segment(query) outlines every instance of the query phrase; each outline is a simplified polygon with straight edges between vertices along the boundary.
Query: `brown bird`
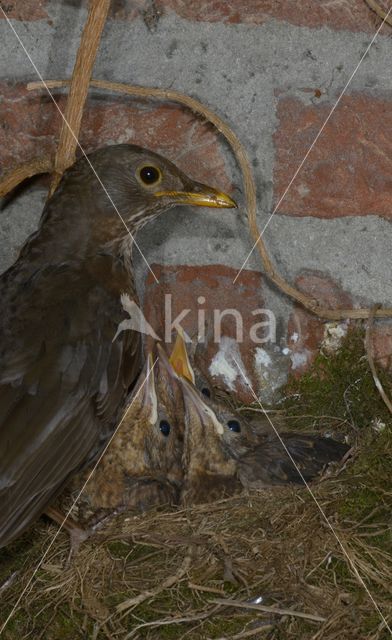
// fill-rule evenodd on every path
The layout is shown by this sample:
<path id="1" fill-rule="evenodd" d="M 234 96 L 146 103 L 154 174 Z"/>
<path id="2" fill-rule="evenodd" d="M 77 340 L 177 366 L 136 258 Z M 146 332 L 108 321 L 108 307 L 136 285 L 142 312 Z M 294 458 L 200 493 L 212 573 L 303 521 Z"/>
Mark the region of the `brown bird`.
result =
<path id="1" fill-rule="evenodd" d="M 184 412 L 181 391 L 177 376 L 162 349 L 159 349 L 159 357 L 154 360 L 150 354 L 138 379 L 119 427 L 93 474 L 89 468 L 73 477 L 62 498 L 68 509 L 84 484 L 88 481 L 76 506 L 79 524 L 90 525 L 92 520 L 105 518 L 113 512 L 136 510 L 143 511 L 161 504 L 178 504 L 183 475 L 182 459 L 184 434 Z"/>
<path id="2" fill-rule="evenodd" d="M 176 204 L 218 207 L 234 207 L 235 203 L 226 195 L 190 179 L 170 162 L 157 154 L 132 145 L 116 145 L 96 151 L 90 155 L 90 160 L 120 214 L 114 208 L 85 158 L 78 160 L 64 175 L 56 191 L 45 207 L 38 230 L 27 240 L 15 264 L 0 277 L 1 314 L 0 329 L 0 547 L 5 545 L 27 528 L 45 509 L 69 477 L 98 454 L 113 431 L 141 367 L 141 342 L 139 333 L 127 328 L 126 302 L 136 300 L 131 264 L 131 242 L 128 230 L 133 234 L 147 222 Z"/>
<path id="3" fill-rule="evenodd" d="M 226 405 L 201 393 L 192 382 L 195 376 L 188 359 L 179 364 L 181 351 L 178 342 L 183 339 L 179 336 L 176 343 L 175 356 L 172 360 L 183 377 L 180 381 L 183 389 L 185 410 L 184 469 L 184 481 L 182 495 L 182 501 L 189 502 L 212 500 L 223 494 L 229 495 L 242 487 L 259 489 L 270 485 L 308 482 L 321 473 L 328 463 L 341 460 L 348 450 L 348 445 L 313 434 L 290 432 L 281 432 L 280 436 L 285 445 L 286 450 L 266 418 L 260 418 L 255 422 L 251 422 L 242 415 Z"/>

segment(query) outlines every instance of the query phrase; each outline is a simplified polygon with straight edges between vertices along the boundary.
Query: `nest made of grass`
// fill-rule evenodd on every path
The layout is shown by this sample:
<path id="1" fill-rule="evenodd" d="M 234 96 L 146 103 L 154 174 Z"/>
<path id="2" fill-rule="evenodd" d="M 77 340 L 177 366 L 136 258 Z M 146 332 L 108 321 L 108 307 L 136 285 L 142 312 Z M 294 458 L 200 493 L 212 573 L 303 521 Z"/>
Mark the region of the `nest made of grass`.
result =
<path id="1" fill-rule="evenodd" d="M 306 487 L 280 487 L 239 495 L 210 504 L 198 505 L 184 509 L 159 510 L 143 514 L 117 516 L 103 531 L 84 543 L 67 567 L 69 541 L 67 533 L 60 533 L 3 634 L 5 639 L 44 638 L 49 640 L 87 638 L 155 639 L 168 638 L 240 638 L 247 637 L 320 639 L 380 639 L 390 637 L 379 614 L 356 574 L 357 570 L 383 615 L 391 617 L 392 554 L 390 521 L 391 497 L 389 476 L 392 449 L 390 433 L 377 435 L 371 449 L 376 459 L 383 450 L 385 465 L 373 476 L 368 474 L 361 456 L 337 477 L 328 477 L 313 486 L 313 493 L 338 537 L 338 541 Z M 2 586 L 0 614 L 2 618 L 7 615 L 55 533 L 55 525 L 41 520 L 32 531 L 1 552 L 0 572 Z M 238 602 L 287 610 L 286 614 L 237 607 Z"/>

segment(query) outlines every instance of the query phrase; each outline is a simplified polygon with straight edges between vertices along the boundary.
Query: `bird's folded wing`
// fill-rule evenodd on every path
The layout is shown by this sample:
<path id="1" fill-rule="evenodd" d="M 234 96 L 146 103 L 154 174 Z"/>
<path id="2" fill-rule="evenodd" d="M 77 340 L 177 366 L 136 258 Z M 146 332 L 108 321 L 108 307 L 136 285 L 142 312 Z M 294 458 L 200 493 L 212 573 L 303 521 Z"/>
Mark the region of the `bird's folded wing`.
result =
<path id="1" fill-rule="evenodd" d="M 348 449 L 347 445 L 331 439 L 309 434 L 289 433 L 281 433 L 281 438 L 285 444 L 286 450 L 278 438 L 273 434 L 260 438 L 260 443 L 241 458 L 239 466 L 239 475 L 244 486 L 255 487 L 276 484 L 297 483 L 301 484 L 304 480 L 308 482 L 318 475 L 327 464 L 338 461 L 344 456 Z"/>
<path id="2" fill-rule="evenodd" d="M 125 332 L 112 342 L 118 321 L 122 321 L 119 306 L 105 291 L 87 289 L 75 295 L 75 287 L 82 286 L 73 269 L 62 268 L 57 270 L 50 269 L 35 275 L 34 287 L 25 286 L 24 295 L 19 296 L 20 304 L 13 304 L 6 287 L 0 292 L 6 304 L 7 314 L 2 316 L 0 323 L 3 338 L 0 366 L 0 546 L 6 544 L 40 514 L 70 474 L 76 470 L 97 453 L 115 425 L 120 406 L 140 364 L 140 348 L 139 335 L 133 332 Z"/>

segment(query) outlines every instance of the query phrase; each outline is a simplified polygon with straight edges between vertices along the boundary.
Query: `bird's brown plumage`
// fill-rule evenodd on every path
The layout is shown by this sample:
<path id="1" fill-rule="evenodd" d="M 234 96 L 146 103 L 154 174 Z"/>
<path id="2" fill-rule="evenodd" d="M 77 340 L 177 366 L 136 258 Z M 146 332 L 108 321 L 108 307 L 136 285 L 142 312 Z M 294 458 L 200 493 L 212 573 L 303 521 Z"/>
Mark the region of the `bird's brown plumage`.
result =
<path id="1" fill-rule="evenodd" d="M 105 453 L 93 472 L 88 467 L 83 473 L 75 475 L 61 499 L 64 505 L 63 510 L 68 509 L 87 479 L 88 481 L 77 504 L 78 521 L 84 525 L 98 516 L 100 518 L 113 511 L 132 510 L 142 511 L 160 504 L 178 504 L 183 475 L 182 459 L 184 434 L 184 412 L 181 391 L 177 376 L 161 349 L 158 357 L 154 357 L 150 354 L 136 383 L 120 424 Z"/>
<path id="2" fill-rule="evenodd" d="M 26 528 L 46 507 L 70 475 L 96 456 L 113 431 L 141 367 L 141 334 L 131 330 L 117 331 L 122 321 L 129 319 L 121 302 L 121 295 L 125 293 L 132 299 L 136 297 L 130 261 L 130 238 L 124 222 L 132 233 L 165 210 L 178 203 L 224 207 L 236 206 L 228 196 L 191 180 L 161 156 L 132 145 L 116 145 L 95 151 L 89 158 L 111 197 L 111 203 L 85 158 L 79 160 L 65 173 L 56 191 L 45 207 L 38 230 L 26 242 L 16 263 L 0 277 L 0 295 L 2 306 L 0 327 L 0 546 L 4 546 Z M 158 172 L 159 181 L 151 181 L 146 172 L 146 167 Z"/>

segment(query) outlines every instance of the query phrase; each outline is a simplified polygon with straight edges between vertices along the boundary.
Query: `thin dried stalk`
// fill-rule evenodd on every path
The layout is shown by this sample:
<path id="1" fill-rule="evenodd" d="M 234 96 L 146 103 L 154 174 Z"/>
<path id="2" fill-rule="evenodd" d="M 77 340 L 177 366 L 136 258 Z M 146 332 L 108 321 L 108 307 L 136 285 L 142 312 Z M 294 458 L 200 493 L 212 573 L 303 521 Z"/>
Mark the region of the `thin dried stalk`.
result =
<path id="1" fill-rule="evenodd" d="M 319 622 L 325 622 L 326 618 L 318 615 L 309 614 L 291 609 L 283 609 L 257 604 L 221 599 L 215 599 L 209 602 L 213 604 L 218 604 L 238 608 L 248 609 L 283 616 L 292 616 Z"/>
<path id="2" fill-rule="evenodd" d="M 366 329 L 365 340 L 365 345 L 366 353 L 369 365 L 374 381 L 376 387 L 380 395 L 388 409 L 392 414 L 392 403 L 388 397 L 382 385 L 376 370 L 372 350 L 372 342 L 371 338 L 375 312 L 379 305 L 375 305 L 371 310 L 368 320 Z"/>
<path id="3" fill-rule="evenodd" d="M 274 626 L 269 624 L 267 625 L 259 626 L 249 630 L 244 631 L 229 637 L 228 636 L 219 638 L 216 640 L 241 640 L 245 638 L 251 637 L 257 634 L 266 633 L 272 630 Z"/>
<path id="4" fill-rule="evenodd" d="M 252 171 L 244 148 L 236 135 L 228 125 L 216 114 L 197 100 L 177 91 L 162 89 L 142 87 L 93 79 L 90 83 L 92 87 L 139 97 L 152 97 L 181 103 L 213 124 L 226 139 L 232 148 L 242 172 L 248 215 L 248 219 L 251 235 L 259 252 L 267 276 L 281 291 L 314 314 L 321 318 L 333 320 L 369 318 L 370 309 L 330 309 L 322 307 L 317 300 L 303 293 L 288 283 L 275 269 L 259 231 L 256 219 L 257 206 L 256 199 L 256 190 Z M 69 80 L 52 80 L 45 83 L 50 88 L 57 88 L 69 86 Z M 375 317 L 392 317 L 392 308 L 377 309 Z M 28 90 L 34 90 L 42 88 L 42 82 L 34 82 L 27 85 Z"/>
<path id="5" fill-rule="evenodd" d="M 38 174 L 49 173 L 53 170 L 53 162 L 51 158 L 47 157 L 37 158 L 16 166 L 3 177 L 0 182 L 0 197 L 4 197 L 26 179 Z"/>
<path id="6" fill-rule="evenodd" d="M 73 71 L 68 98 L 61 126 L 60 135 L 55 161 L 55 173 L 52 179 L 49 196 L 53 193 L 58 184 L 62 174 L 75 160 L 75 155 L 85 103 L 87 96 L 92 72 L 103 29 L 105 24 L 111 0 L 90 0 L 89 13 L 84 28 Z"/>
<path id="7" fill-rule="evenodd" d="M 177 625 L 183 623 L 191 623 L 189 622 L 204 620 L 220 610 L 220 606 L 217 606 L 193 615 L 180 617 L 178 616 L 168 618 L 164 618 L 157 620 L 140 624 L 135 627 L 123 640 L 130 640 L 135 637 L 140 629 L 150 627 L 160 627 L 173 624 Z"/>
<path id="8" fill-rule="evenodd" d="M 392 18 L 389 14 L 387 18 L 387 12 L 381 7 L 379 5 L 375 0 L 365 0 L 366 4 L 383 20 L 389 25 L 392 26 Z"/>
<path id="9" fill-rule="evenodd" d="M 184 559 L 181 565 L 175 574 L 167 577 L 164 581 L 155 588 L 150 590 L 147 590 L 134 597 L 122 602 L 116 607 L 116 611 L 120 613 L 126 611 L 139 605 L 146 600 L 153 598 L 166 589 L 170 588 L 183 579 L 189 570 L 191 565 L 194 553 L 193 552 L 193 547 L 191 547 Z"/>

